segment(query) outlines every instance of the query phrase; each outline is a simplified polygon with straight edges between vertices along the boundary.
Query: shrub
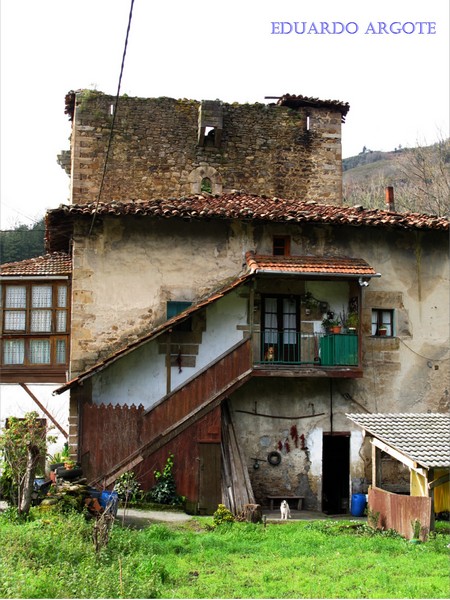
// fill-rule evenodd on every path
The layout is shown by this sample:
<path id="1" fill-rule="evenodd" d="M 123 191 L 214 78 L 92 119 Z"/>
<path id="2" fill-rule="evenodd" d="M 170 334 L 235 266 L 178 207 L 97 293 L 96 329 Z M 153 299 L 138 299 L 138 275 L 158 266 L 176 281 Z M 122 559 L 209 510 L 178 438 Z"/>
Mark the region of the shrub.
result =
<path id="1" fill-rule="evenodd" d="M 114 490 L 118 493 L 118 497 L 122 500 L 126 502 L 134 502 L 138 500 L 141 494 L 141 487 L 138 481 L 137 481 L 135 473 L 132 470 L 123 474 L 117 479 L 115 483 Z"/>
<path id="2" fill-rule="evenodd" d="M 156 483 L 154 487 L 148 492 L 148 500 L 161 504 L 172 505 L 182 504 L 183 498 L 177 495 L 175 479 L 172 472 L 174 464 L 174 458 L 173 454 L 169 454 L 164 468 L 162 472 L 158 471 L 158 470 L 154 472 Z"/>
<path id="3" fill-rule="evenodd" d="M 215 528 L 225 523 L 230 524 L 234 523 L 235 519 L 234 515 L 222 504 L 219 504 L 218 507 L 213 516 L 213 523 Z"/>

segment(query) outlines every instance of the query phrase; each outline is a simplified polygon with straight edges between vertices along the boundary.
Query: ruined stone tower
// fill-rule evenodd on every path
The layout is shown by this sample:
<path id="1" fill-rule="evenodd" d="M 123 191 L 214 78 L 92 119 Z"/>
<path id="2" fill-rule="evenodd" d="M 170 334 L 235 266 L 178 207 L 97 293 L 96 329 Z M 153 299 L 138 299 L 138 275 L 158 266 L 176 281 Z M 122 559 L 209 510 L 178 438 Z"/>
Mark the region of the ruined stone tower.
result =
<path id="1" fill-rule="evenodd" d="M 236 189 L 251 193 L 336 204 L 341 204 L 341 125 L 350 107 L 346 103 L 287 95 L 283 96 L 274 104 L 228 104 L 217 100 L 197 101 L 182 99 L 120 97 L 115 115 L 115 98 L 99 92 L 86 90 L 66 95 L 66 109 L 73 122 L 70 163 L 60 156 L 60 163 L 71 176 L 71 201 L 78 204 L 97 201 L 103 173 L 106 153 L 110 147 L 100 200 L 125 202 L 166 197 L 179 197 L 204 192 L 219 194 Z"/>

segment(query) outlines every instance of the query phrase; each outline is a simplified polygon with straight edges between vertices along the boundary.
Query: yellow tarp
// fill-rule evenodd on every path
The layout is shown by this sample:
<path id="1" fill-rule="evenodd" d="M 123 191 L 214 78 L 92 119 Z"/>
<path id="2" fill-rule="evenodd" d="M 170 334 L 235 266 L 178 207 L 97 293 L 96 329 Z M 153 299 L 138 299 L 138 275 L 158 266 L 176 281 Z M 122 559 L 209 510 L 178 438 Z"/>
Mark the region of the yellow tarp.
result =
<path id="1" fill-rule="evenodd" d="M 450 482 L 447 482 L 434 488 L 434 512 L 438 513 L 446 511 L 450 511 Z M 427 497 L 429 494 L 427 482 L 426 478 L 411 469 L 410 488 L 410 496 L 423 496 Z M 432 477 L 436 480 L 448 473 L 448 469 L 436 469 Z"/>
<path id="2" fill-rule="evenodd" d="M 450 511 L 450 481 L 438 486 L 434 490 L 434 509 L 435 513 L 438 513 L 446 511 Z M 434 472 L 434 480 L 447 474 L 449 469 L 436 469 Z"/>

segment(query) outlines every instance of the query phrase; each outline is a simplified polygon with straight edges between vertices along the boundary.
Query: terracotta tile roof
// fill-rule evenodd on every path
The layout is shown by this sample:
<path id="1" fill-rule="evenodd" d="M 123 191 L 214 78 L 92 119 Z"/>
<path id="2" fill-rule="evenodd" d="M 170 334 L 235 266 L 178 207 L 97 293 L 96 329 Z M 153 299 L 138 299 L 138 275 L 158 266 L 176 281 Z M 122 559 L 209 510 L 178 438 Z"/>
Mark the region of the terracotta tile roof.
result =
<path id="1" fill-rule="evenodd" d="M 357 277 L 370 277 L 379 276 L 371 266 L 362 259 L 358 258 L 323 256 L 279 256 L 257 255 L 254 252 L 250 251 L 246 253 L 246 261 L 250 270 L 257 273 L 280 273 L 310 275 L 325 275 L 329 276 L 337 275 Z"/>
<path id="2" fill-rule="evenodd" d="M 342 116 L 342 122 L 345 122 L 345 116 L 348 112 L 350 108 L 350 104 L 335 100 L 322 100 L 315 98 L 298 95 L 286 94 L 279 98 L 277 104 L 290 107 L 291 108 L 307 107 L 328 108 L 332 110 L 336 110 L 340 112 Z"/>
<path id="3" fill-rule="evenodd" d="M 55 252 L 46 255 L 11 263 L 7 263 L 0 265 L 0 276 L 47 276 L 70 275 L 72 270 L 71 259 L 68 254 L 61 252 Z"/>
<path id="4" fill-rule="evenodd" d="M 370 434 L 427 468 L 438 467 L 450 467 L 450 415 L 438 413 L 400 413 L 398 414 L 346 414 L 347 417 Z"/>
<path id="5" fill-rule="evenodd" d="M 322 204 L 316 202 L 273 198 L 236 192 L 219 196 L 205 195 L 197 195 L 179 198 L 144 200 L 121 202 L 116 201 L 84 204 L 64 205 L 47 212 L 47 224 L 50 228 L 48 234 L 50 243 L 54 237 L 68 235 L 71 217 L 84 217 L 91 218 L 95 214 L 99 216 L 121 216 L 128 215 L 168 219 L 201 220 L 207 221 L 215 219 L 228 220 L 285 222 L 301 224 L 309 223 L 342 226 L 394 228 L 398 229 L 449 230 L 449 219 L 426 214 L 406 213 L 399 213 L 376 209 L 365 209 L 361 206 L 351 207 Z"/>

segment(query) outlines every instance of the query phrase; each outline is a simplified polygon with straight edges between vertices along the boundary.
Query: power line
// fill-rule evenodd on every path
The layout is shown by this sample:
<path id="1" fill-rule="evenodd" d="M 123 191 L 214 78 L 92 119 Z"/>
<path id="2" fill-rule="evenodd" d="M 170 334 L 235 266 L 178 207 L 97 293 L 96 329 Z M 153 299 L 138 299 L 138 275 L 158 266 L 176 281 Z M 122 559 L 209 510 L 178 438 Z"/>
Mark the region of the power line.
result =
<path id="1" fill-rule="evenodd" d="M 99 190 L 92 220 L 88 235 L 90 235 L 94 225 L 103 187 L 112 140 L 119 98 L 126 54 L 131 23 L 134 3 L 134 0 L 131 0 L 130 10 L 126 35 L 118 84 L 115 102 L 114 104 L 113 115 L 109 136 L 107 148 Z"/>

